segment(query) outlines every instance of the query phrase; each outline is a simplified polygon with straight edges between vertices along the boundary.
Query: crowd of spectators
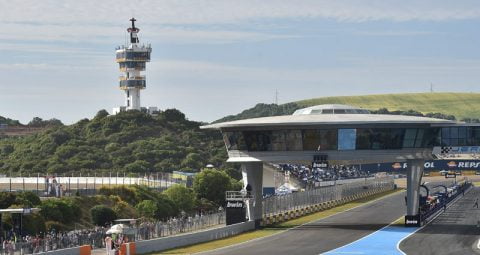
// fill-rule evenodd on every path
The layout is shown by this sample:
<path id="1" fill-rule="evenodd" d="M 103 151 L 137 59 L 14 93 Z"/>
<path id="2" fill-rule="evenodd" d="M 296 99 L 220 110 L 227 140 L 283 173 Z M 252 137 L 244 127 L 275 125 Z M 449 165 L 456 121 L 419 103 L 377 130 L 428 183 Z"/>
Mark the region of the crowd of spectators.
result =
<path id="1" fill-rule="evenodd" d="M 3 241 L 1 250 L 3 254 L 14 254 L 15 251 L 20 251 L 21 254 L 33 254 L 51 251 L 53 250 L 62 249 L 84 245 L 90 245 L 95 248 L 99 248 L 104 246 L 103 238 L 105 237 L 106 228 L 98 228 L 87 230 L 68 231 L 62 232 L 53 230 L 48 232 L 37 235 L 27 235 L 21 238 L 17 238 L 14 234 L 10 234 L 8 238 Z"/>
<path id="2" fill-rule="evenodd" d="M 359 169 L 355 166 L 335 165 L 330 166 L 327 168 L 314 168 L 308 165 L 296 164 L 279 164 L 274 166 L 281 170 L 287 172 L 298 180 L 306 186 L 310 185 L 314 185 L 316 183 L 324 181 L 331 181 L 347 179 L 361 178 L 368 177 L 369 173 Z"/>
<path id="3" fill-rule="evenodd" d="M 106 234 L 109 228 L 105 227 L 94 227 L 96 228 L 85 230 L 63 231 L 51 231 L 37 235 L 27 235 L 21 238 L 12 233 L 8 233 L 8 238 L 4 240 L 1 249 L 1 254 L 15 254 L 15 252 L 22 254 L 33 254 L 74 247 L 85 245 L 90 245 L 93 249 L 104 248 L 106 245 L 105 240 Z M 220 212 L 209 214 L 200 215 L 200 214 L 189 216 L 185 215 L 178 218 L 173 218 L 166 221 L 143 221 L 135 226 L 129 226 L 125 231 L 125 235 L 130 240 L 146 240 L 188 232 L 194 231 L 226 223 L 225 222 L 225 213 L 222 209 Z"/>

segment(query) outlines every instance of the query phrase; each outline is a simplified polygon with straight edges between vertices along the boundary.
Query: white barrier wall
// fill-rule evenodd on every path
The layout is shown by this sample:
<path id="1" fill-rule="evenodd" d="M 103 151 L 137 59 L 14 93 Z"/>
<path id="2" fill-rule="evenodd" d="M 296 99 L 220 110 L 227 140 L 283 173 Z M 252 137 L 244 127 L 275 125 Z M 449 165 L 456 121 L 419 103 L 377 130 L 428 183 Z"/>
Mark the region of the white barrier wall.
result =
<path id="1" fill-rule="evenodd" d="M 80 247 L 73 247 L 75 248 L 71 248 L 56 250 L 46 252 L 36 253 L 34 254 L 45 255 L 75 255 L 80 254 Z"/>
<path id="2" fill-rule="evenodd" d="M 255 229 L 255 221 L 248 221 L 248 222 L 231 225 L 224 227 L 218 228 L 192 233 L 174 236 L 136 242 L 136 253 L 140 254 L 171 249 L 173 248 L 195 244 L 219 239 L 235 235 L 244 232 Z"/>

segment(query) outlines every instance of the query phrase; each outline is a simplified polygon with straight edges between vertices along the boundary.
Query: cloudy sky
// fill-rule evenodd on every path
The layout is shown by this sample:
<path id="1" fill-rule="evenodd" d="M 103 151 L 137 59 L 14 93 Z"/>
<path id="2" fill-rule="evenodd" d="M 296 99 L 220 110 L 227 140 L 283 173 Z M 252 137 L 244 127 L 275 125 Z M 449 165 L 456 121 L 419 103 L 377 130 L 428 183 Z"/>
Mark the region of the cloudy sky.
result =
<path id="1" fill-rule="evenodd" d="M 181 109 L 191 120 L 212 121 L 229 114 L 235 114 L 258 103 L 273 103 L 276 89 L 279 91 L 279 104 L 307 98 L 327 96 L 429 91 L 431 83 L 436 91 L 480 92 L 480 0 L 443 1 L 439 0 L 296 0 L 219 0 L 215 1 L 197 0 L 132 1 L 116 0 L 42 0 L 20 1 L 0 0 L 0 19 L 2 30 L 0 34 L 0 115 L 27 122 L 36 115 L 46 119 L 56 117 L 69 124 L 86 117 L 90 118 L 100 109 L 109 110 L 123 103 L 123 94 L 118 88 L 118 66 L 114 60 L 115 47 L 125 43 L 126 29 L 132 16 L 136 17 L 141 42 L 151 43 L 153 50 L 151 63 L 147 64 L 147 89 L 142 92 L 142 105 Z"/>

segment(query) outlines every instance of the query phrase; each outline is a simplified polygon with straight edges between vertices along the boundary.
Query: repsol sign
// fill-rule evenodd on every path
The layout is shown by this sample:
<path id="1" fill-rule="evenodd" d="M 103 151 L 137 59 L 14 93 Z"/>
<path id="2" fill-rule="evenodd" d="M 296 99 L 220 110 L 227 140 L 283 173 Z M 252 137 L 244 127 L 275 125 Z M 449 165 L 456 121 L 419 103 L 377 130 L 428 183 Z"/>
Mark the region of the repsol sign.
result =
<path id="1" fill-rule="evenodd" d="M 434 160 L 432 161 L 425 161 L 424 165 L 424 169 L 427 170 L 439 171 L 442 170 L 480 170 L 480 160 Z M 361 169 L 365 171 L 377 172 L 378 171 L 382 172 L 383 171 L 389 172 L 390 171 L 399 171 L 408 169 L 409 166 L 407 162 L 392 162 L 390 163 L 368 164 L 361 165 Z"/>

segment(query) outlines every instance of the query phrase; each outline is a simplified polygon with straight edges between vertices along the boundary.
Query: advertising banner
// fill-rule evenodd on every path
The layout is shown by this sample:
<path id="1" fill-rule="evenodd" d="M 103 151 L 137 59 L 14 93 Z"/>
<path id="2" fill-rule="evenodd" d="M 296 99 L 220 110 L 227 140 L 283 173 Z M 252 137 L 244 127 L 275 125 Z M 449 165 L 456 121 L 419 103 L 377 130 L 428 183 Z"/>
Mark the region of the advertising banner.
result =
<path id="1" fill-rule="evenodd" d="M 452 170 L 456 171 L 469 170 L 480 170 L 480 160 L 435 160 L 431 161 L 425 161 L 424 168 L 425 170 L 430 171 Z M 366 164 L 361 165 L 362 171 L 379 172 L 383 171 L 388 172 L 396 172 L 400 171 L 407 170 L 408 166 L 407 162 L 392 162 L 388 163 Z"/>
<path id="2" fill-rule="evenodd" d="M 245 222 L 246 220 L 246 207 L 244 202 L 242 201 L 227 201 L 226 208 L 226 225 L 230 225 L 238 223 Z"/>

